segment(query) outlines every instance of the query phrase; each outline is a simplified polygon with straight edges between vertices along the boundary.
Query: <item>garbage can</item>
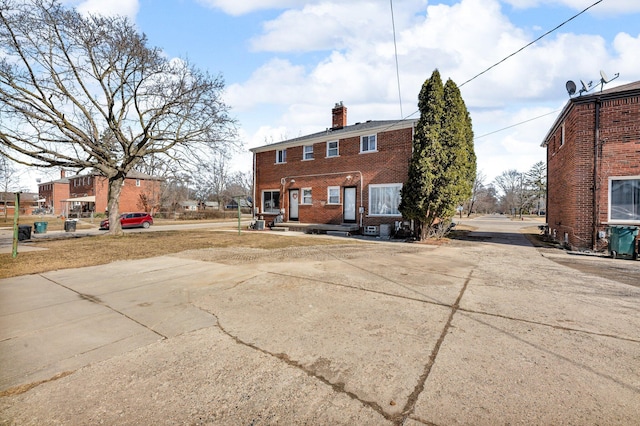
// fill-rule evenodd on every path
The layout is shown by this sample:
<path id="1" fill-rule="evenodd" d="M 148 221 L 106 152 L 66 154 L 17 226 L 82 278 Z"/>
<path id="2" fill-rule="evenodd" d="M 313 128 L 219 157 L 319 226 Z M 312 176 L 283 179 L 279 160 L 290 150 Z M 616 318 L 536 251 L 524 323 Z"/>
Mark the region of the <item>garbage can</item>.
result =
<path id="1" fill-rule="evenodd" d="M 70 220 L 66 220 L 64 224 L 65 233 L 66 232 L 75 232 L 76 230 L 76 221 Z"/>
<path id="2" fill-rule="evenodd" d="M 34 222 L 34 233 L 38 234 L 42 233 L 46 233 L 47 229 L 48 222 Z"/>
<path id="3" fill-rule="evenodd" d="M 609 241 L 608 249 L 612 259 L 621 256 L 636 258 L 637 256 L 635 239 L 639 232 L 639 228 L 635 226 L 612 225 L 608 227 Z"/>
<path id="4" fill-rule="evenodd" d="M 31 239 L 31 233 L 32 229 L 31 225 L 19 225 L 18 228 L 18 240 L 21 241 L 27 240 Z"/>

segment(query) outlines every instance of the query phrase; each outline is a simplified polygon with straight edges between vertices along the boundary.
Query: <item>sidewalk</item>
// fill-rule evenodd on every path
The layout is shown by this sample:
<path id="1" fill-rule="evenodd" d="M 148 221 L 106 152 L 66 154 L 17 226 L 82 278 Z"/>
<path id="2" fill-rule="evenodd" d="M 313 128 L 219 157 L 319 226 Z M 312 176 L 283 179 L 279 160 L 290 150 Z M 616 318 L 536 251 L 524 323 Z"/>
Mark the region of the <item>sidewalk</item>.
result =
<path id="1" fill-rule="evenodd" d="M 234 424 L 358 424 L 376 425 L 521 424 L 636 424 L 640 416 L 640 289 L 559 265 L 528 244 L 515 224 L 477 221 L 470 239 L 442 246 L 391 243 L 268 250 L 230 248 L 192 251 L 170 256 L 0 280 L 0 388 L 16 394 L 0 397 L 0 422 L 20 424 L 139 424 L 143 423 Z M 36 385 L 22 394 L 19 385 Z"/>

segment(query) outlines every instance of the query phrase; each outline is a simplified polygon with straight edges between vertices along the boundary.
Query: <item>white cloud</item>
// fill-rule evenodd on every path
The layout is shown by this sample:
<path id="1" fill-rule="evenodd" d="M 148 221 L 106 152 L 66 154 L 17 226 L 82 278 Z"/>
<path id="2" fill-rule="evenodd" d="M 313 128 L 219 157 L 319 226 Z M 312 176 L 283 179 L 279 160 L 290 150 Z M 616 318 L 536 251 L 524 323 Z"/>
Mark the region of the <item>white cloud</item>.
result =
<path id="1" fill-rule="evenodd" d="M 585 9 L 595 3 L 597 0 L 502 0 L 506 3 L 511 5 L 516 8 L 523 9 L 532 8 L 547 5 L 559 5 L 569 7 L 578 11 Z M 588 11 L 591 13 L 598 14 L 604 13 L 610 15 L 640 12 L 640 3 L 636 0 L 606 0 L 596 5 Z"/>
<path id="2" fill-rule="evenodd" d="M 198 0 L 198 2 L 208 7 L 220 9 L 230 15 L 237 16 L 261 10 L 274 9 L 283 9 L 293 7 L 299 7 L 304 5 L 309 2 L 302 0 Z"/>
<path id="3" fill-rule="evenodd" d="M 276 52 L 285 59 L 270 59 L 245 82 L 231 85 L 225 98 L 235 110 L 256 116 L 265 108 L 269 110 L 260 122 L 269 124 L 259 129 L 246 129 L 250 146 L 262 145 L 266 134 L 275 141 L 320 131 L 330 125 L 330 110 L 335 102 L 343 101 L 348 108 L 348 122 L 399 118 L 398 93 L 391 23 L 387 4 L 372 1 L 366 8 L 358 2 L 347 3 L 312 3 L 298 10 L 289 10 L 265 25 L 262 34 L 252 40 L 253 47 L 263 52 Z M 557 31 L 460 88 L 472 117 L 476 135 L 482 135 L 561 108 L 569 98 L 564 88 L 567 80 L 599 81 L 599 70 L 604 69 L 611 75 L 620 71 L 621 77 L 617 82 L 640 80 L 640 36 L 621 33 L 610 43 L 600 35 L 573 33 Z M 460 84 L 526 45 L 540 34 L 539 30 L 519 28 L 503 13 L 499 0 L 463 0 L 450 6 L 443 4 L 424 7 L 424 1 L 408 0 L 400 14 L 396 14 L 397 43 L 404 116 L 417 111 L 417 97 L 422 84 L 435 68 L 439 69 L 444 80 L 450 78 Z M 545 160 L 545 151 L 539 145 L 557 115 L 552 115 L 478 140 L 476 145 L 479 167 L 492 178 L 507 168 L 527 171 L 535 162 Z M 280 108 L 279 114 L 272 114 L 274 108 Z"/>
<path id="4" fill-rule="evenodd" d="M 139 5 L 138 0 L 111 0 L 107 1 L 103 0 L 63 0 L 63 4 L 74 7 L 82 14 L 95 14 L 107 16 L 125 16 L 134 21 L 139 9 Z"/>

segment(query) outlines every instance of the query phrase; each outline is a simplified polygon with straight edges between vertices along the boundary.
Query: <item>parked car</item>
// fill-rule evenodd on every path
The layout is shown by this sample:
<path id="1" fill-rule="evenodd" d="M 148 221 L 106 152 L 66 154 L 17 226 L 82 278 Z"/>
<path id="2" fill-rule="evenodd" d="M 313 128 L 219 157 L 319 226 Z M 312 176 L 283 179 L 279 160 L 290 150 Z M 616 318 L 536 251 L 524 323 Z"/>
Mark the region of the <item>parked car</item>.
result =
<path id="1" fill-rule="evenodd" d="M 149 213 L 141 212 L 134 213 L 123 213 L 120 217 L 121 228 L 133 228 L 138 227 L 149 228 L 153 223 L 153 217 Z M 109 219 L 106 219 L 100 222 L 100 229 L 109 229 Z"/>

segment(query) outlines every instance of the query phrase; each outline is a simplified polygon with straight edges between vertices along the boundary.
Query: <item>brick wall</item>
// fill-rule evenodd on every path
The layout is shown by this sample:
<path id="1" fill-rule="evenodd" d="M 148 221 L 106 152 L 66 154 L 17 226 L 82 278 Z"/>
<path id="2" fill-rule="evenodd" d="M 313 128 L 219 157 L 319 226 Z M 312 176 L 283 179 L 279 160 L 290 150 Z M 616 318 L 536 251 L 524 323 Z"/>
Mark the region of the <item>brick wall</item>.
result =
<path id="1" fill-rule="evenodd" d="M 286 164 L 276 164 L 276 150 L 255 153 L 256 204 L 265 218 L 272 221 L 274 215 L 262 213 L 262 190 L 280 190 L 280 207 L 285 209 L 285 220 L 289 220 L 289 189 L 299 189 L 301 198 L 303 188 L 312 188 L 312 205 L 299 204 L 299 221 L 305 223 L 322 223 L 339 224 L 343 222 L 343 188 L 348 187 L 356 187 L 356 219 L 359 224 L 360 217 L 358 209 L 362 205 L 365 211 L 363 217 L 363 226 L 376 225 L 402 220 L 400 216 L 369 216 L 369 184 L 381 184 L 404 183 L 407 177 L 408 167 L 411 152 L 412 128 L 377 132 L 377 152 L 360 153 L 360 136 L 339 139 L 339 156 L 326 158 L 327 142 L 337 140 L 328 135 L 327 140 L 313 144 L 314 160 L 303 160 L 303 142 L 297 146 L 287 148 Z M 328 205 L 328 186 L 340 186 L 341 205 Z M 376 134 L 374 129 L 373 133 L 363 132 L 362 135 Z"/>
<path id="2" fill-rule="evenodd" d="M 551 233 L 555 230 L 557 241 L 564 241 L 566 233 L 568 245 L 574 248 L 590 249 L 594 247 L 594 232 L 605 230 L 609 221 L 608 213 L 609 205 L 609 178 L 619 176 L 640 176 L 640 104 L 638 96 L 619 99 L 605 100 L 600 105 L 600 118 L 597 175 L 594 180 L 594 169 L 596 102 L 576 103 L 564 119 L 565 145 L 560 145 L 562 126 L 558 127 L 547 139 L 548 183 L 548 196 L 547 219 Z M 602 249 L 606 247 L 606 241 L 595 237 L 595 249 Z M 594 225 L 594 202 L 596 207 L 596 220 Z"/>
<path id="3" fill-rule="evenodd" d="M 126 212 L 144 211 L 151 212 L 152 208 L 159 205 L 160 189 L 160 181 L 152 179 L 144 179 L 126 178 L 121 193 L 119 203 L 119 212 Z M 95 189 L 96 197 L 96 212 L 107 212 L 108 192 L 108 178 L 100 177 L 96 179 Z M 147 199 L 147 203 L 143 202 L 143 197 Z"/>

